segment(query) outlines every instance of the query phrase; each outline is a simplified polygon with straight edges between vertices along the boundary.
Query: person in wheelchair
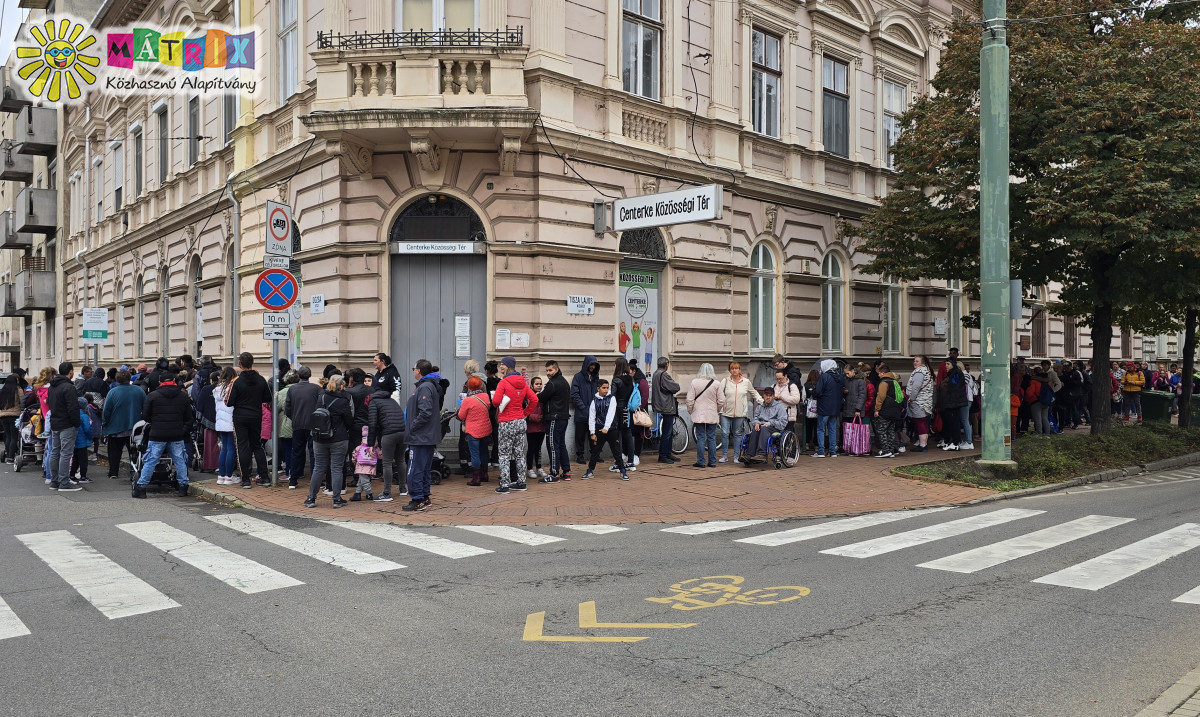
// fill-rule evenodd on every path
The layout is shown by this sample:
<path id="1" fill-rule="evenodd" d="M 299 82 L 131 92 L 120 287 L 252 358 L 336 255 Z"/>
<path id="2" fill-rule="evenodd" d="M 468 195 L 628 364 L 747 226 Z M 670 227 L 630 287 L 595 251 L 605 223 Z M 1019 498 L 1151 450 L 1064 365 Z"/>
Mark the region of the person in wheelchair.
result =
<path id="1" fill-rule="evenodd" d="M 784 430 L 788 422 L 788 413 L 787 408 L 783 403 L 776 400 L 774 389 L 769 387 L 761 392 L 763 402 L 757 405 L 754 411 L 753 429 L 747 438 L 745 445 L 745 458 L 750 460 L 767 457 L 768 443 L 771 436 Z"/>

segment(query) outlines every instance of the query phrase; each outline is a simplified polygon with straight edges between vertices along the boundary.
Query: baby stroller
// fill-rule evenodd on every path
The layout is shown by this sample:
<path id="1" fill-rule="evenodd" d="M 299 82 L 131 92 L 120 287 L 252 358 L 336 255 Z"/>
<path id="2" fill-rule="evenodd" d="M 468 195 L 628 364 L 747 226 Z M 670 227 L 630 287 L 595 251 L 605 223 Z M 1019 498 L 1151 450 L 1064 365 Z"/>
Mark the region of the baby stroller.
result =
<path id="1" fill-rule="evenodd" d="M 444 455 L 439 450 L 435 450 L 431 464 L 431 485 L 439 485 L 443 479 L 451 475 L 450 469 Z M 443 440 L 450 430 L 450 423 L 457 415 L 456 411 L 444 410 L 441 415 L 440 419 L 441 429 L 441 435 Z"/>
<path id="2" fill-rule="evenodd" d="M 43 427 L 40 410 L 34 409 L 24 409 L 17 420 L 19 438 L 16 454 L 12 457 L 14 471 L 20 471 L 23 465 L 30 464 L 40 465 L 43 460 L 46 441 L 39 432 Z"/>
<path id="3" fill-rule="evenodd" d="M 150 426 L 146 421 L 138 421 L 133 427 L 129 446 L 131 483 L 136 483 L 141 474 L 143 466 L 142 459 L 148 449 Z M 178 487 L 176 469 L 168 453 L 164 451 L 157 463 L 149 480 L 149 484 L 169 487 L 173 489 Z"/>

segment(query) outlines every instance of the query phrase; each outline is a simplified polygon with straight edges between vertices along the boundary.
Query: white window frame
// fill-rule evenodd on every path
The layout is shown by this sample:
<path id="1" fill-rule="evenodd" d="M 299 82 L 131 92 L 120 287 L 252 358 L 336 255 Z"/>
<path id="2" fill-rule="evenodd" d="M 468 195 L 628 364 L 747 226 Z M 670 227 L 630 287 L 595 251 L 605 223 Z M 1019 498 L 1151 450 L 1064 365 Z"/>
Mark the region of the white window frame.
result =
<path id="1" fill-rule="evenodd" d="M 238 109 L 239 98 L 236 94 L 228 93 L 222 96 L 223 144 L 227 145 L 232 142 L 232 132 L 237 127 L 238 119 Z"/>
<path id="2" fill-rule="evenodd" d="M 457 0 L 461 1 L 471 1 L 473 5 L 473 22 L 471 28 L 447 27 L 446 12 L 446 0 L 426 0 L 418 4 L 430 6 L 432 16 L 428 25 L 419 25 L 415 27 L 408 27 L 404 20 L 404 12 L 405 0 L 396 0 L 395 7 L 395 27 L 401 31 L 414 30 L 440 31 L 444 30 L 463 31 L 469 29 L 479 29 L 479 21 L 480 9 L 478 0 Z"/>
<path id="3" fill-rule="evenodd" d="M 298 0 L 277 0 L 278 14 L 276 19 L 278 29 L 276 35 L 276 54 L 279 59 L 278 90 L 277 100 L 281 106 L 295 93 L 298 82 L 299 52 L 298 23 Z"/>
<path id="4" fill-rule="evenodd" d="M 884 354 L 897 354 L 902 352 L 903 344 L 904 291 L 902 285 L 891 277 L 885 277 L 883 291 L 883 320 L 881 328 L 881 349 Z"/>
<path id="5" fill-rule="evenodd" d="M 777 271 L 778 263 L 770 245 L 764 241 L 756 244 L 751 250 L 750 267 L 756 273 L 750 278 L 749 345 L 751 351 L 774 352 L 776 344 L 777 292 Z"/>
<path id="6" fill-rule="evenodd" d="M 142 196 L 144 188 L 144 136 L 143 129 L 140 123 L 131 128 L 133 163 L 133 198 L 136 199 Z"/>
<path id="7" fill-rule="evenodd" d="M 622 21 L 620 45 L 619 49 L 621 66 L 622 87 L 625 92 L 656 101 L 661 99 L 662 71 L 662 52 L 664 29 L 662 18 L 662 0 L 622 0 Z M 653 52 L 653 75 L 649 83 L 654 87 L 647 87 L 643 59 L 646 53 L 647 30 L 652 34 L 655 45 Z M 638 31 L 636 37 L 632 39 L 626 34 L 635 27 Z M 629 49 L 633 50 L 632 57 L 627 56 L 627 44 L 631 42 Z"/>
<path id="8" fill-rule="evenodd" d="M 782 38 L 755 26 L 752 30 L 751 66 L 751 103 L 753 126 L 755 132 L 774 138 L 779 138 L 782 115 L 782 100 L 781 93 L 783 85 L 782 58 L 784 43 Z M 770 49 L 771 40 L 774 44 L 774 52 L 773 65 Z M 770 102 L 772 86 L 773 80 L 774 104 L 773 108 Z"/>
<path id="9" fill-rule="evenodd" d="M 93 161 L 94 193 L 96 204 L 95 224 L 99 224 L 104 219 L 103 206 L 104 190 L 103 161 L 102 157 L 98 157 Z"/>
<path id="10" fill-rule="evenodd" d="M 885 160 L 885 166 L 890 169 L 894 169 L 894 155 L 892 149 L 902 130 L 900 119 L 901 115 L 908 109 L 908 86 L 885 77 L 882 84 L 883 88 L 882 108 L 883 112 L 883 131 L 882 135 Z"/>
<path id="11" fill-rule="evenodd" d="M 109 148 L 112 156 L 113 178 L 113 213 L 119 212 L 124 205 L 124 163 L 123 144 L 122 140 L 115 140 L 109 143 Z"/>
<path id="12" fill-rule="evenodd" d="M 844 352 L 845 340 L 844 324 L 846 308 L 845 292 L 847 284 L 846 279 L 846 268 L 841 256 L 835 252 L 829 252 L 822 261 L 822 276 L 824 280 L 822 287 L 821 314 L 821 337 L 823 353 L 839 354 Z"/>
<path id="13" fill-rule="evenodd" d="M 157 154 L 158 170 L 158 178 L 160 187 L 167 181 L 170 165 L 170 134 L 169 109 L 165 103 L 155 109 L 157 137 L 159 145 Z"/>
<path id="14" fill-rule="evenodd" d="M 822 139 L 825 151 L 836 156 L 849 158 L 852 147 L 852 122 L 855 114 L 852 99 L 852 84 L 853 62 L 827 54 L 822 56 L 821 82 L 822 94 Z M 845 153 L 832 149 L 832 126 L 826 121 L 831 109 L 831 98 L 844 101 L 846 109 L 844 121 L 845 129 L 844 135 Z M 838 68 L 843 68 L 845 72 L 842 83 L 839 83 Z"/>
<path id="15" fill-rule="evenodd" d="M 200 99 L 197 94 L 188 99 L 187 107 L 188 147 L 188 167 L 194 166 L 199 161 L 200 145 L 200 135 L 202 123 L 201 116 L 202 109 Z"/>

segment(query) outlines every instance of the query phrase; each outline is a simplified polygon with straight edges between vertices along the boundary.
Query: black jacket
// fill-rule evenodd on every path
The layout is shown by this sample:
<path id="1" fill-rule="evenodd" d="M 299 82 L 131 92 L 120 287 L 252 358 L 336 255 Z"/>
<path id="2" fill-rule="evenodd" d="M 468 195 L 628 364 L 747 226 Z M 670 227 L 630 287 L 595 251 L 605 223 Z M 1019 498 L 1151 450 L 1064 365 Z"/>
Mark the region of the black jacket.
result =
<path id="1" fill-rule="evenodd" d="M 326 444 L 349 440 L 349 430 L 353 422 L 351 400 L 345 391 L 331 392 L 322 390 L 317 402 L 316 406 L 323 406 L 330 412 L 332 436 L 328 438 L 313 437 L 313 441 Z M 356 436 L 355 445 L 360 441 L 361 437 Z M 288 391 L 289 397 L 294 388 Z"/>
<path id="2" fill-rule="evenodd" d="M 94 375 L 83 382 L 79 389 L 79 394 L 93 393 L 97 393 L 103 398 L 107 397 L 109 389 L 109 385 L 105 378 L 101 376 Z"/>
<path id="3" fill-rule="evenodd" d="M 575 421 L 586 423 L 589 411 L 589 406 L 598 389 L 599 375 L 599 364 L 595 356 L 589 355 L 584 357 L 581 371 L 574 376 L 571 382 L 570 396 L 575 412 Z M 595 371 L 590 371 L 593 365 L 597 367 Z"/>
<path id="4" fill-rule="evenodd" d="M 628 428 L 628 403 L 633 392 L 634 384 L 632 376 L 615 376 L 611 381 L 611 393 L 617 402 L 617 409 L 614 425 L 624 428 Z"/>
<path id="5" fill-rule="evenodd" d="M 399 371 L 394 364 L 390 364 L 381 371 L 377 372 L 372 380 L 372 389 L 377 391 L 382 389 L 390 395 L 394 392 L 398 392 L 402 390 L 402 380 Z"/>
<path id="6" fill-rule="evenodd" d="M 371 396 L 367 407 L 368 445 L 376 445 L 382 436 L 397 433 L 404 433 L 405 427 L 403 409 L 396 401 L 392 399 L 389 391 L 382 389 L 374 392 Z"/>
<path id="7" fill-rule="evenodd" d="M 562 375 L 561 371 L 548 379 L 542 391 L 539 395 L 539 403 L 542 407 L 543 415 L 546 420 L 564 420 L 569 418 L 571 402 L 571 386 Z"/>
<path id="8" fill-rule="evenodd" d="M 228 395 L 225 399 L 226 405 L 233 407 L 233 419 L 235 423 L 262 423 L 262 404 L 272 404 L 272 397 L 265 380 L 258 372 L 251 369 L 245 369 L 234 380 Z"/>
<path id="9" fill-rule="evenodd" d="M 183 441 L 188 435 L 194 415 L 190 398 L 173 382 L 163 384 L 149 394 L 142 410 L 142 419 L 150 424 L 149 440 L 159 442 Z"/>
<path id="10" fill-rule="evenodd" d="M 47 406 L 50 413 L 50 427 L 53 432 L 81 426 L 81 422 L 77 400 L 78 394 L 74 383 L 65 376 L 57 375 L 50 381 L 47 399 Z"/>
<path id="11" fill-rule="evenodd" d="M 346 392 L 353 402 L 353 437 L 361 441 L 361 428 L 367 425 L 367 401 L 372 393 L 372 387 L 363 384 L 347 388 Z"/>
<path id="12" fill-rule="evenodd" d="M 316 407 L 318 398 L 324 391 L 319 385 L 306 380 L 302 380 L 288 388 L 284 406 L 284 413 L 292 422 L 293 430 L 310 430 L 312 413 Z"/>
<path id="13" fill-rule="evenodd" d="M 215 431 L 216 411 L 215 398 L 214 393 L 215 385 L 211 384 L 206 384 L 199 389 L 196 411 L 198 413 L 205 428 Z"/>

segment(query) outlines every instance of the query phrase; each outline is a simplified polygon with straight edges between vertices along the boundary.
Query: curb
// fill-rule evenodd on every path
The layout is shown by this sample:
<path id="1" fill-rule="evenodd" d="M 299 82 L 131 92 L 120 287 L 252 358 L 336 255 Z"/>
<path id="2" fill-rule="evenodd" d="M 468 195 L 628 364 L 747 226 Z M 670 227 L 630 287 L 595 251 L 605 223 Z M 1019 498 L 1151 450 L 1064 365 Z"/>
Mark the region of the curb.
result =
<path id="1" fill-rule="evenodd" d="M 1135 715 L 1135 717 L 1167 717 L 1200 690 L 1200 667 L 1186 675 L 1165 691 L 1151 704 Z"/>
<path id="2" fill-rule="evenodd" d="M 246 508 L 251 507 L 239 499 L 213 486 L 201 484 L 192 484 L 191 496 L 204 499 L 216 504 L 234 508 Z"/>

